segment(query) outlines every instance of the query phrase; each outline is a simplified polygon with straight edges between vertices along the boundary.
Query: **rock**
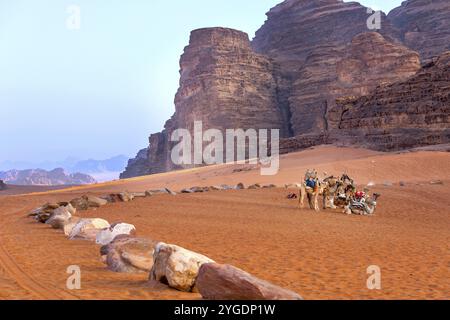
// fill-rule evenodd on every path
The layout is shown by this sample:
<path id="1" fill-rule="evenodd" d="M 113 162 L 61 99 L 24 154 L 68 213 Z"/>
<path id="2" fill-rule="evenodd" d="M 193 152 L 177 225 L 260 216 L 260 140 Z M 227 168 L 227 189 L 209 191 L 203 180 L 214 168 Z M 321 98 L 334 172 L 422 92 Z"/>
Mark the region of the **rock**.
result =
<path id="1" fill-rule="evenodd" d="M 200 266 L 205 263 L 210 263 L 214 261 L 202 255 L 185 249 L 175 245 L 171 245 L 163 243 L 158 243 L 155 248 L 154 259 L 154 264 L 150 274 L 150 280 L 164 283 L 178 290 L 188 292 L 195 291 L 195 283 Z"/>
<path id="2" fill-rule="evenodd" d="M 94 208 L 98 208 L 107 204 L 108 202 L 107 200 L 97 197 L 90 195 L 86 196 L 82 196 L 87 200 L 88 203 L 88 206 Z"/>
<path id="3" fill-rule="evenodd" d="M 245 185 L 243 183 L 239 183 L 238 185 L 237 183 L 236 190 L 241 190 L 245 189 Z"/>
<path id="4" fill-rule="evenodd" d="M 112 242 L 117 236 L 122 235 L 130 235 L 135 234 L 136 230 L 135 226 L 130 224 L 124 223 L 115 223 L 117 224 L 112 224 L 109 228 L 102 230 L 98 233 L 96 239 L 96 243 L 102 245 L 106 245 Z"/>
<path id="5" fill-rule="evenodd" d="M 202 193 L 210 191 L 210 188 L 208 187 L 190 187 L 192 188 L 187 188 L 182 190 L 181 193 Z"/>
<path id="6" fill-rule="evenodd" d="M 70 203 L 73 207 L 79 211 L 84 211 L 89 209 L 89 203 L 86 197 L 79 197 L 81 198 L 76 198 L 70 201 Z"/>
<path id="7" fill-rule="evenodd" d="M 202 265 L 199 271 L 196 283 L 197 288 L 204 299 L 211 300 L 241 300 L 245 301 L 254 300 L 302 300 L 301 296 L 294 292 L 287 290 L 255 277 L 239 269 L 229 265 L 221 265 L 213 263 L 208 263 Z"/>
<path id="8" fill-rule="evenodd" d="M 394 9 L 389 13 L 388 17 L 396 27 L 400 29 L 405 45 L 420 53 L 423 61 L 428 61 L 445 51 L 450 50 L 450 33 L 447 31 L 450 30 L 450 2 L 447 0 L 435 0 L 431 1 L 423 0 L 410 0 L 402 2 L 401 6 Z"/>
<path id="9" fill-rule="evenodd" d="M 384 182 L 384 186 L 389 187 L 393 186 L 393 183 L 389 181 L 385 181 L 387 182 Z"/>
<path id="10" fill-rule="evenodd" d="M 147 197 L 147 196 L 146 192 L 135 192 L 130 194 L 133 196 L 131 197 L 136 198 L 143 198 Z"/>
<path id="11" fill-rule="evenodd" d="M 440 180 L 434 180 L 436 181 L 431 181 L 430 184 L 433 185 L 444 185 L 444 182 Z"/>
<path id="12" fill-rule="evenodd" d="M 398 184 L 402 187 L 405 187 L 406 185 L 406 183 L 402 181 Z"/>
<path id="13" fill-rule="evenodd" d="M 57 229 L 63 229 L 65 225 L 69 223 L 71 218 L 72 218 L 72 214 L 71 213 L 67 207 L 60 207 L 56 209 L 55 209 L 49 218 L 46 222 L 46 224 L 48 224 L 52 226 L 52 228 Z"/>
<path id="14" fill-rule="evenodd" d="M 175 193 L 170 190 L 166 188 L 162 188 L 164 189 L 160 189 L 150 190 L 146 191 L 146 195 L 149 196 L 160 195 L 169 194 L 176 195 L 176 193 Z"/>
<path id="15" fill-rule="evenodd" d="M 227 191 L 228 190 L 234 190 L 235 188 L 231 186 L 224 184 L 220 186 L 221 190 Z"/>
<path id="16" fill-rule="evenodd" d="M 67 186 L 91 184 L 96 183 L 96 180 L 92 177 L 88 175 L 79 173 L 70 174 L 66 173 L 64 169 L 58 168 L 50 171 L 39 169 L 17 170 L 11 170 L 4 172 L 0 172 L 0 178 L 5 182 L 9 184 L 29 186 L 33 185 L 40 186 Z"/>
<path id="17" fill-rule="evenodd" d="M 180 167 L 171 162 L 170 151 L 175 144 L 169 140 L 173 131 L 180 128 L 185 128 L 193 132 L 194 120 L 203 120 L 203 130 L 217 129 L 225 133 L 226 129 L 232 128 L 253 129 L 280 129 L 282 136 L 288 136 L 288 126 L 284 124 L 284 113 L 280 111 L 281 107 L 277 103 L 277 79 L 272 75 L 274 67 L 269 58 L 258 54 L 253 51 L 247 34 L 241 31 L 225 28 L 203 28 L 191 32 L 189 44 L 185 49 L 180 62 L 181 75 L 180 86 L 175 98 L 175 114 L 165 125 L 164 131 L 150 136 L 149 141 L 149 147 L 145 155 L 147 159 L 142 161 L 138 159 L 132 160 L 122 177 L 127 177 L 145 174 L 153 174 L 192 166 Z"/>
<path id="18" fill-rule="evenodd" d="M 3 180 L 0 180 L 0 191 L 8 189 L 7 188 L 7 187 Z"/>
<path id="19" fill-rule="evenodd" d="M 68 223 L 64 225 L 63 229 L 65 236 L 69 237 L 73 229 L 78 223 L 81 219 L 82 218 L 72 216 L 72 217 L 68 222 Z"/>
<path id="20" fill-rule="evenodd" d="M 150 272 L 153 266 L 153 260 L 154 248 L 157 243 L 151 240 L 127 237 L 122 235 L 118 237 L 111 243 L 102 247 L 100 251 L 104 261 L 107 265 L 109 270 L 122 273 L 131 273 Z"/>
<path id="21" fill-rule="evenodd" d="M 248 189 L 253 190 L 257 189 L 261 189 L 261 185 L 259 184 L 254 184 L 250 186 L 249 185 Z"/>
<path id="22" fill-rule="evenodd" d="M 50 217 L 53 213 L 56 208 L 57 210 L 60 206 L 58 204 L 54 203 L 46 203 L 41 207 L 37 208 L 27 215 L 30 217 L 34 217 L 38 222 L 45 223 Z"/>
<path id="23" fill-rule="evenodd" d="M 372 149 L 384 151 L 394 151 L 429 145 L 450 143 L 450 97 L 447 90 L 450 85 L 450 51 L 443 54 L 432 62 L 426 65 L 415 75 L 404 81 L 397 82 L 388 86 L 381 86 L 377 88 L 368 96 L 356 99 L 351 97 L 338 101 L 336 109 L 329 109 L 329 115 L 338 121 L 329 124 L 333 134 L 347 140 L 350 144 L 362 144 Z"/>
<path id="24" fill-rule="evenodd" d="M 96 241 L 97 234 L 103 230 L 110 227 L 110 224 L 106 220 L 97 218 L 90 219 L 81 219 L 75 224 L 70 232 L 69 237 L 70 240 L 81 240 Z"/>
<path id="25" fill-rule="evenodd" d="M 269 184 L 267 185 L 263 185 L 262 188 L 265 189 L 270 189 L 277 188 L 277 186 L 273 184 Z"/>
<path id="26" fill-rule="evenodd" d="M 133 200 L 134 199 L 133 195 L 127 192 L 121 192 L 123 193 L 119 193 L 119 197 L 122 202 L 128 202 Z"/>

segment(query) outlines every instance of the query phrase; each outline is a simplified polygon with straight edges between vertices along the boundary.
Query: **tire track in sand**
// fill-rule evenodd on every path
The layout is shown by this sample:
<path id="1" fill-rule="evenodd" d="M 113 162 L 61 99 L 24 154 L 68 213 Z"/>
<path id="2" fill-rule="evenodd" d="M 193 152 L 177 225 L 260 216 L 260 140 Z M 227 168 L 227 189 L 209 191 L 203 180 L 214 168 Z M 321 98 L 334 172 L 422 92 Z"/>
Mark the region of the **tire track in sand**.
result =
<path id="1" fill-rule="evenodd" d="M 52 299 L 80 299 L 75 295 L 71 294 L 54 286 L 42 285 L 34 279 L 25 271 L 19 266 L 3 244 L 4 242 L 2 238 L 5 234 L 4 230 L 5 226 L 11 225 L 11 220 L 7 218 L 7 221 L 4 221 L 0 227 L 0 266 L 11 279 L 19 286 L 39 299 L 51 300 Z M 2 216 L 13 216 L 22 212 L 25 208 L 11 212 L 8 212 Z"/>

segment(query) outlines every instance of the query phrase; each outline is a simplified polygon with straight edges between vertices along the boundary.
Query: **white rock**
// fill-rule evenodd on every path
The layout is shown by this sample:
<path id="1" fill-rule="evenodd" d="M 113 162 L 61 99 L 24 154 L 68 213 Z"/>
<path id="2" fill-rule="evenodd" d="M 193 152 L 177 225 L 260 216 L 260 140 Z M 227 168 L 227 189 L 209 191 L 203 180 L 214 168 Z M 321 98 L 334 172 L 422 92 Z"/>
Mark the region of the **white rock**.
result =
<path id="1" fill-rule="evenodd" d="M 98 233 L 102 230 L 110 227 L 110 224 L 106 220 L 97 218 L 91 219 L 83 219 L 79 220 L 70 232 L 69 237 L 70 240 L 80 239 L 83 240 L 88 240 L 95 241 Z"/>
<path id="2" fill-rule="evenodd" d="M 119 223 L 114 225 L 113 225 L 106 229 L 100 231 L 97 235 L 96 239 L 96 243 L 100 245 L 106 245 L 112 242 L 117 236 L 122 235 L 129 235 L 134 232 L 136 231 L 136 230 L 135 226 L 130 224 L 124 223 Z"/>
<path id="3" fill-rule="evenodd" d="M 161 242 L 156 245 L 154 255 L 154 263 L 150 275 L 150 279 L 156 281 L 163 282 L 178 290 L 188 292 L 195 291 L 195 283 L 200 267 L 205 263 L 212 263 L 214 261 L 205 256 L 185 249 L 175 245 L 166 244 Z"/>

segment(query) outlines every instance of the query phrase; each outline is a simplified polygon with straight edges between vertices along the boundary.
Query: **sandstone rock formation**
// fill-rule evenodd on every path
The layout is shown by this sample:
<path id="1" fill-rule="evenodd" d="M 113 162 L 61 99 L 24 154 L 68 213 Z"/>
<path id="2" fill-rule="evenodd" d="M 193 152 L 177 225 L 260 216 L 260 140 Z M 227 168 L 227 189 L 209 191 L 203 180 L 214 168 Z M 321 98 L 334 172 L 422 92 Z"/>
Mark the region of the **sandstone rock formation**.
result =
<path id="1" fill-rule="evenodd" d="M 107 265 L 109 270 L 122 273 L 131 273 L 150 272 L 153 266 L 153 260 L 154 248 L 157 243 L 151 240 L 146 239 L 132 238 L 125 236 L 121 236 L 109 244 L 102 247 L 100 252 L 104 261 Z"/>
<path id="2" fill-rule="evenodd" d="M 60 207 L 56 209 L 55 209 L 52 214 L 46 222 L 46 224 L 52 225 L 51 226 L 55 229 L 63 229 L 65 225 L 69 223 L 72 217 L 72 215 L 67 207 Z"/>
<path id="3" fill-rule="evenodd" d="M 154 257 L 154 264 L 150 273 L 150 280 L 164 283 L 178 290 L 187 292 L 196 291 L 195 283 L 200 266 L 205 263 L 213 263 L 214 261 L 202 255 L 185 249 L 175 245 L 171 245 L 163 243 L 158 243 L 155 248 Z"/>
<path id="4" fill-rule="evenodd" d="M 369 95 L 359 98 L 350 97 L 339 100 L 337 105 L 330 113 L 330 124 L 331 134 L 337 136 L 333 139 L 346 140 L 350 143 L 363 143 L 369 148 L 383 150 L 395 150 L 417 146 L 450 143 L 450 50 L 425 66 L 414 76 L 405 81 L 379 87 Z"/>
<path id="5" fill-rule="evenodd" d="M 33 170 L 11 170 L 4 172 L 0 172 L 0 178 L 9 184 L 18 185 L 33 185 L 46 186 L 69 185 L 80 185 L 97 183 L 95 179 L 88 175 L 79 173 L 69 174 L 64 171 L 65 170 L 60 168 L 49 171 L 39 169 Z"/>
<path id="6" fill-rule="evenodd" d="M 396 83 L 404 83 L 418 72 L 422 66 L 450 47 L 450 3 L 446 0 L 408 0 L 388 15 L 380 14 L 380 27 L 375 30 L 369 22 L 375 16 L 374 12 L 356 2 L 345 2 L 338 0 L 286 0 L 267 12 L 267 22 L 257 31 L 251 45 L 246 34 L 236 30 L 217 28 L 198 29 L 192 32 L 190 42 L 181 58 L 180 87 L 175 99 L 176 112 L 166 124 L 164 131 L 150 136 L 150 147 L 139 152 L 138 157 L 131 161 L 122 178 L 181 169 L 171 162 L 170 153 L 174 145 L 170 141 L 172 131 L 180 128 L 192 130 L 195 120 L 203 120 L 204 130 L 232 128 L 281 128 L 280 154 L 323 144 L 356 144 L 380 150 L 404 149 L 443 141 L 449 124 L 433 125 L 433 135 L 430 131 L 421 137 L 411 138 L 410 134 L 415 131 L 398 129 L 394 136 L 370 137 L 360 123 L 360 136 L 354 129 L 350 135 L 340 125 L 336 125 L 336 107 L 345 100 L 371 96 L 374 91 L 381 87 L 386 88 Z M 412 92 L 421 88 L 414 86 L 404 87 L 402 95 L 412 95 L 416 101 L 429 99 L 428 92 Z M 430 85 L 437 91 L 449 92 L 445 82 L 429 76 Z M 424 117 L 415 117 L 421 129 L 427 124 Z M 411 109 L 405 111 L 407 119 L 410 113 L 422 113 Z M 391 120 L 383 119 L 378 129 L 383 131 L 383 123 Z M 387 125 L 385 129 L 392 133 L 394 129 Z M 384 105 L 377 105 L 376 109 L 381 110 Z M 383 103 L 387 100 L 378 99 L 377 103 Z M 358 121 L 356 112 L 353 121 Z"/>
<path id="7" fill-rule="evenodd" d="M 115 240 L 116 237 L 125 235 L 128 236 L 133 234 L 137 231 L 136 230 L 135 226 L 130 224 L 124 223 L 114 223 L 116 224 L 112 224 L 109 228 L 103 230 L 98 233 L 96 239 L 96 243 L 102 245 L 107 245 Z"/>
<path id="8" fill-rule="evenodd" d="M 392 10 L 389 14 L 388 17 L 401 32 L 402 39 L 405 45 L 420 53 L 422 59 L 426 62 L 445 51 L 450 50 L 450 1 L 446 0 L 409 0 L 403 2 L 401 6 Z"/>
<path id="9" fill-rule="evenodd" d="M 180 128 L 189 130 L 193 132 L 194 121 L 203 121 L 203 131 L 213 128 L 221 130 L 239 128 L 269 129 L 274 128 L 281 129 L 282 135 L 287 136 L 284 115 L 277 101 L 277 84 L 273 74 L 272 65 L 269 59 L 253 52 L 249 39 L 247 34 L 236 30 L 221 28 L 208 28 L 192 31 L 190 41 L 181 58 L 180 67 L 180 87 L 175 98 L 176 111 L 172 119 L 167 122 L 163 132 L 151 136 L 147 159 L 149 165 L 141 170 L 138 165 L 131 166 L 122 176 L 123 178 L 139 174 L 156 173 L 178 168 L 170 161 L 170 151 L 175 144 L 169 141 L 173 131 Z M 138 159 L 131 162 L 138 163 Z"/>
<path id="10" fill-rule="evenodd" d="M 209 263 L 201 265 L 196 283 L 198 289 L 203 298 L 209 300 L 243 300 L 247 301 L 252 300 L 302 300 L 301 296 L 294 292 L 287 290 L 255 277 L 242 270 L 229 265 L 221 265 L 213 263 Z"/>
<path id="11" fill-rule="evenodd" d="M 106 220 L 98 218 L 93 218 L 91 219 L 82 219 L 77 222 L 73 227 L 70 232 L 69 237 L 70 240 L 82 240 L 95 241 L 98 233 L 102 230 L 111 226 Z"/>

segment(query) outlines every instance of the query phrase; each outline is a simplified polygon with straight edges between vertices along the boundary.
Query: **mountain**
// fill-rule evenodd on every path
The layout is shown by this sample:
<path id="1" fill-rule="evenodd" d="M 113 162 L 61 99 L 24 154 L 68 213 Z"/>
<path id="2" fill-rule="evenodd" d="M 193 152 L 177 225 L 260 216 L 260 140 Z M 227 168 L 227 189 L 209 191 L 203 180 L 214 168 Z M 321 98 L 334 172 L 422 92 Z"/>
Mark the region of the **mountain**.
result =
<path id="1" fill-rule="evenodd" d="M 149 148 L 140 151 L 135 159 L 130 160 L 122 178 L 158 173 L 182 168 L 173 164 L 170 154 L 175 144 L 169 140 L 174 130 L 181 128 L 193 131 L 194 121 L 203 121 L 203 131 L 212 128 L 222 131 L 226 129 L 280 129 L 281 140 L 280 144 L 281 152 L 290 152 L 321 144 L 340 144 L 362 146 L 381 151 L 401 150 L 410 148 L 449 143 L 450 114 L 448 73 L 445 50 L 450 49 L 450 8 L 448 0 L 407 0 L 388 15 L 376 13 L 356 2 L 345 2 L 337 0 L 286 0 L 267 12 L 267 19 L 252 41 L 241 31 L 224 28 L 205 28 L 192 31 L 189 43 L 180 59 L 180 86 L 175 98 L 175 113 L 165 125 L 164 131 L 149 136 Z M 368 22 L 378 15 L 380 24 L 378 30 L 374 30 Z"/>
<path id="2" fill-rule="evenodd" d="M 82 173 L 92 175 L 97 181 L 105 181 L 117 179 L 119 175 L 126 167 L 129 158 L 123 155 L 119 155 L 105 160 L 95 160 L 91 159 L 87 160 L 81 160 L 74 158 L 68 158 L 62 161 L 49 161 L 33 163 L 34 162 L 21 162 L 7 161 L 0 163 L 0 170 L 6 171 L 11 170 L 28 170 L 31 168 L 38 168 L 49 171 L 55 168 L 62 168 L 69 173 Z"/>
<path id="3" fill-rule="evenodd" d="M 96 183 L 96 180 L 90 176 L 85 174 L 77 173 L 68 174 L 61 168 L 48 171 L 40 169 L 32 170 L 12 170 L 4 172 L 0 172 L 0 178 L 6 183 L 13 185 L 51 186 L 66 185 L 80 185 Z"/>

